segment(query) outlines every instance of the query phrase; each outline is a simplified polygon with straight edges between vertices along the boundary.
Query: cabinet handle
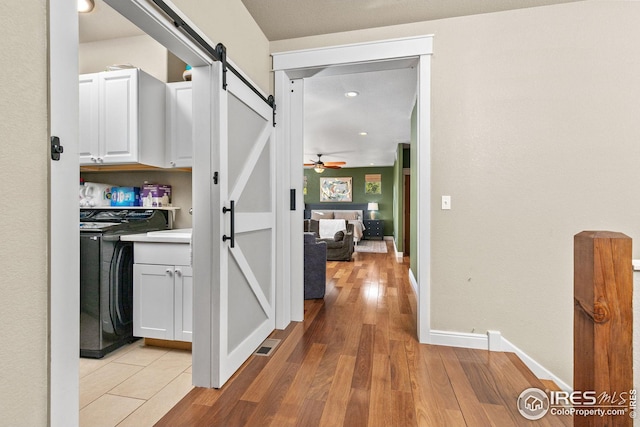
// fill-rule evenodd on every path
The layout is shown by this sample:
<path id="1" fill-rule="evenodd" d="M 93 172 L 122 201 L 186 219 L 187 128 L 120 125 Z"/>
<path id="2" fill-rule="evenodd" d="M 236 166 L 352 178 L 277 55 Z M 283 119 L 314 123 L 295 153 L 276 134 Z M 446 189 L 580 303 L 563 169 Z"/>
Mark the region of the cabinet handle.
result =
<path id="1" fill-rule="evenodd" d="M 99 157 L 97 159 L 98 164 L 99 163 L 103 163 L 103 159 Z"/>
<path id="2" fill-rule="evenodd" d="M 179 277 L 181 276 L 181 270 L 179 269 L 175 269 L 175 275 Z"/>
<path id="3" fill-rule="evenodd" d="M 168 268 L 166 270 L 166 274 L 169 274 L 167 275 L 172 276 L 173 272 L 172 269 Z"/>
<path id="4" fill-rule="evenodd" d="M 91 162 L 95 163 L 97 162 L 97 158 L 93 156 L 91 156 L 90 159 Z"/>
<path id="5" fill-rule="evenodd" d="M 177 166 L 176 165 L 176 162 L 172 161 L 170 161 L 170 165 L 173 167 Z"/>

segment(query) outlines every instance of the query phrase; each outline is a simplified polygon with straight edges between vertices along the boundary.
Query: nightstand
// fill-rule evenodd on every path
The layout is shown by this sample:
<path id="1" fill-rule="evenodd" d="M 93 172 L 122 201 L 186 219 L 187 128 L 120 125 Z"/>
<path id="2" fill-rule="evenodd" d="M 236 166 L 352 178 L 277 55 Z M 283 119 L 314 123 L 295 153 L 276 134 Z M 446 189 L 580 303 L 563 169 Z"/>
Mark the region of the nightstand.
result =
<path id="1" fill-rule="evenodd" d="M 383 220 L 375 219 L 363 219 L 365 229 L 363 233 L 364 238 L 369 240 L 378 239 L 383 240 L 384 222 Z"/>

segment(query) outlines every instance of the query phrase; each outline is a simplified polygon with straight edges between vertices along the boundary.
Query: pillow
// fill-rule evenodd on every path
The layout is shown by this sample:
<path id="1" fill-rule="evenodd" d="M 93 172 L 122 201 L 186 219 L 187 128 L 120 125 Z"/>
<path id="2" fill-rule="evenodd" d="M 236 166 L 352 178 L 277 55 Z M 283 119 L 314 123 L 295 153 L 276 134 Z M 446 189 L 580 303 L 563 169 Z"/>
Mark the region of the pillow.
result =
<path id="1" fill-rule="evenodd" d="M 334 214 L 334 219 L 355 220 L 357 219 L 357 213 L 353 211 L 335 211 Z"/>
<path id="2" fill-rule="evenodd" d="M 326 219 L 334 219 L 334 217 L 333 212 L 321 211 L 312 211 L 311 214 L 311 219 L 317 220 Z"/>
<path id="3" fill-rule="evenodd" d="M 343 231 L 339 231 L 335 233 L 334 237 L 334 241 L 339 242 L 337 241 L 342 241 L 344 238 L 345 233 Z"/>

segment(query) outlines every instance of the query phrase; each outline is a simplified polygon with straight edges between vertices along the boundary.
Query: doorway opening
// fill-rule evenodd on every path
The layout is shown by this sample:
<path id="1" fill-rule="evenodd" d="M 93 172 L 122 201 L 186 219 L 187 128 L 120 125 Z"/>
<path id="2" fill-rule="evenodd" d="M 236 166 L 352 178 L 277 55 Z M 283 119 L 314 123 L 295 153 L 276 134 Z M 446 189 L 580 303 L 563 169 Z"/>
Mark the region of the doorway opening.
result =
<path id="1" fill-rule="evenodd" d="M 304 158 L 303 149 L 299 141 L 304 140 L 304 80 L 320 73 L 346 74 L 358 72 L 401 68 L 414 65 L 417 71 L 417 92 L 416 103 L 417 117 L 415 157 L 418 161 L 411 168 L 414 173 L 415 191 L 419 196 L 415 198 L 417 247 L 412 259 L 415 266 L 410 273 L 415 286 L 419 284 L 417 291 L 418 307 L 418 337 L 420 342 L 428 343 L 430 327 L 429 305 L 430 283 L 430 105 L 430 55 L 432 51 L 432 37 L 428 36 L 306 50 L 273 54 L 276 94 L 282 115 L 281 128 L 277 129 L 279 157 L 289 160 L 291 173 L 282 180 L 285 188 L 295 189 L 298 196 L 296 204 L 303 207 L 302 188 L 304 182 L 301 164 Z M 289 225 L 290 253 L 286 254 L 291 261 L 291 284 L 290 291 L 292 320 L 302 321 L 304 317 L 303 296 L 303 244 L 299 229 L 303 230 L 303 216 L 295 211 L 284 214 Z"/>

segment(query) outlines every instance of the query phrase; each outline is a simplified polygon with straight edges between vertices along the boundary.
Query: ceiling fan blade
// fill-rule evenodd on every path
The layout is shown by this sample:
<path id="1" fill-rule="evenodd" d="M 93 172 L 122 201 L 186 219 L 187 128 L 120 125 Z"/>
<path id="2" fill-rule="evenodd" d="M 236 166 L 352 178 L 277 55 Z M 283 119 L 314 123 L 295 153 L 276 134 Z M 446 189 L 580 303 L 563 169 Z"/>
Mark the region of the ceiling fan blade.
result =
<path id="1" fill-rule="evenodd" d="M 325 166 L 329 165 L 336 166 L 346 165 L 346 162 L 341 161 L 337 162 L 333 162 L 329 161 L 330 162 L 324 162 Z"/>
<path id="2" fill-rule="evenodd" d="M 337 169 L 341 169 L 341 166 L 335 165 L 329 165 L 325 164 L 324 168 Z"/>
<path id="3" fill-rule="evenodd" d="M 317 164 L 315 163 L 304 163 L 304 166 L 314 166 Z"/>

